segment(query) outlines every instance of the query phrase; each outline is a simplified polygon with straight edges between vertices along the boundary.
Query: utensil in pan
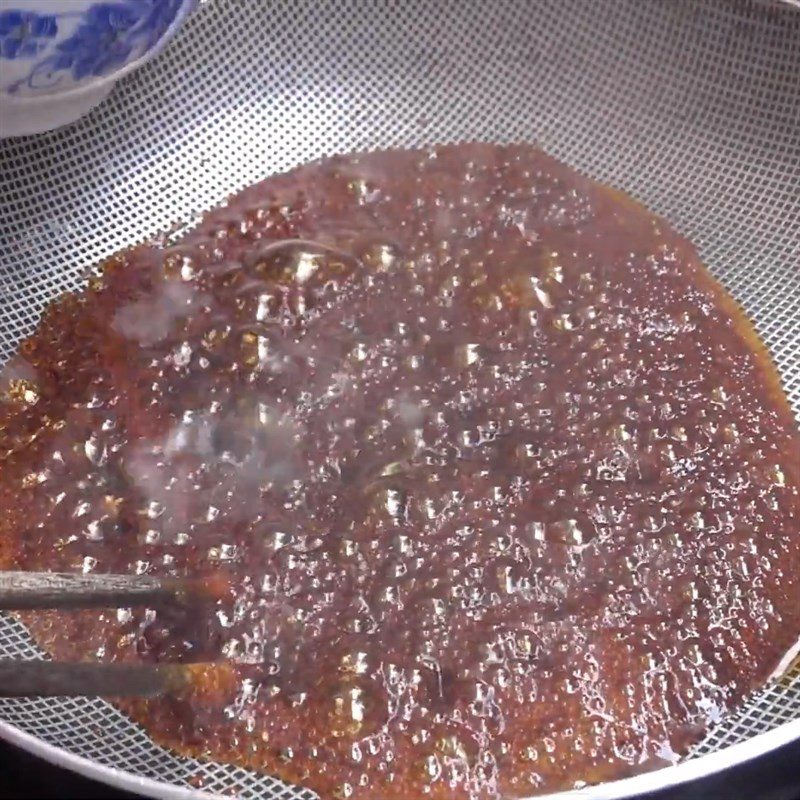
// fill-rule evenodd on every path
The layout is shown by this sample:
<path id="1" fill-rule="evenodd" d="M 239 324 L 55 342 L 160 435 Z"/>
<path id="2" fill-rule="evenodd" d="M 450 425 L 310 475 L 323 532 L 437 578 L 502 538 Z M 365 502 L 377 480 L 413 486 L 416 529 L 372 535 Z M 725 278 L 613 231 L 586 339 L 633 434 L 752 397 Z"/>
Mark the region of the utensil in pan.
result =
<path id="1" fill-rule="evenodd" d="M 532 141 L 594 177 L 621 187 L 664 216 L 699 247 L 704 260 L 751 315 L 775 359 L 791 403 L 800 412 L 800 216 L 800 11 L 780 0 L 673 0 L 650 4 L 635 0 L 496 0 L 453 4 L 415 0 L 402 3 L 210 0 L 200 6 L 173 43 L 158 59 L 127 80 L 95 113 L 73 126 L 41 137 L 0 142 L 0 190 L 4 214 L 0 234 L 0 359 L 10 355 L 49 299 L 79 283 L 82 271 L 111 253 L 219 202 L 232 190 L 305 161 L 337 152 L 468 139 Z M 310 798 L 311 794 L 239 768 L 176 757 L 161 748 L 107 702 L 91 698 L 36 699 L 0 699 L 0 733 L 40 754 L 138 793 L 167 798 L 235 794 L 245 800 Z M 628 780 L 580 790 L 580 798 L 620 798 L 707 775 L 800 738 L 800 671 L 796 668 L 718 724 L 682 764 Z M 40 656 L 18 622 L 0 621 L 0 657 Z"/>
<path id="2" fill-rule="evenodd" d="M 215 599 L 224 592 L 224 581 L 197 581 L 154 577 L 145 575 L 77 575 L 61 573 L 8 572 L 0 572 L 0 610 L 34 610 L 49 609 L 72 610 L 82 608 L 181 605 L 185 606 Z M 189 687 L 193 665 L 182 664 L 112 663 L 63 663 L 33 660 L 13 660 L 0 658 L 0 697 L 123 697 L 150 696 L 183 690 Z"/>

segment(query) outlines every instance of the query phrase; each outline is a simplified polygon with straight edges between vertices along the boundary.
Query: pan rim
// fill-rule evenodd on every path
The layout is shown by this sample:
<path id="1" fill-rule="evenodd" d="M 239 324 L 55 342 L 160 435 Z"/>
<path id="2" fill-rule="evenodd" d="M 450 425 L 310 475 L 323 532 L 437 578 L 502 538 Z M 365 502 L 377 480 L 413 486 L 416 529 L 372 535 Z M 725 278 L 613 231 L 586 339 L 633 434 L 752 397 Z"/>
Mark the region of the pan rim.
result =
<path id="1" fill-rule="evenodd" d="M 576 789 L 532 797 L 526 800 L 623 800 L 657 790 L 672 788 L 696 779 L 707 777 L 771 752 L 800 738 L 800 718 L 782 723 L 774 728 L 702 756 L 648 772 L 622 779 Z M 102 764 L 86 757 L 76 755 L 29 733 L 10 723 L 0 720 L 0 738 L 17 747 L 52 764 L 113 788 L 138 794 L 156 800 L 230 800 L 230 796 L 175 785 Z"/>

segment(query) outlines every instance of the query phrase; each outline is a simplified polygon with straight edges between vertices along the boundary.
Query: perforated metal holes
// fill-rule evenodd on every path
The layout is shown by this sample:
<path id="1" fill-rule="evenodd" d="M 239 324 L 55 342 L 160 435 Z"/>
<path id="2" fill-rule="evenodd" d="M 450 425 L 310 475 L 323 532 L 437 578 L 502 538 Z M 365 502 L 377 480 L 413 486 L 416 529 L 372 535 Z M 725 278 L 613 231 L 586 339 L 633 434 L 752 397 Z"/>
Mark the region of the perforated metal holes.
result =
<path id="1" fill-rule="evenodd" d="M 756 0 L 672 0 L 665 2 L 563 0 L 470 2 L 412 0 L 402 3 L 209 0 L 161 57 L 125 81 L 107 102 L 82 122 L 51 134 L 0 143 L 0 362 L 32 327 L 46 301 L 78 284 L 82 271 L 113 251 L 193 216 L 237 188 L 298 163 L 334 152 L 469 139 L 532 141 L 594 177 L 621 187 L 667 218 L 699 247 L 704 260 L 748 311 L 773 354 L 794 407 L 800 416 L 800 13 L 788 5 Z M 68 751 L 177 786 L 269 800 L 312 797 L 263 776 L 171 756 L 102 700 L 0 702 L 0 717 Z M 791 682 L 760 694 L 711 733 L 694 754 L 705 754 L 800 717 L 800 671 Z M 0 657 L 36 657 L 37 653 L 19 624 L 0 619 Z"/>

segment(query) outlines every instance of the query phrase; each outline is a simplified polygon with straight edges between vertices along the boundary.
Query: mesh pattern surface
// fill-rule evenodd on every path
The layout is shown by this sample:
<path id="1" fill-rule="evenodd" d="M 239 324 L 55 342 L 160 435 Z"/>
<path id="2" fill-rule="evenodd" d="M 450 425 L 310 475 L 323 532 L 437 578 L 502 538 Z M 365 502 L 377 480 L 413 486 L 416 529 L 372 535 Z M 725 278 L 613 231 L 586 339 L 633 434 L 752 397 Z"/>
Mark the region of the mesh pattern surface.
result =
<path id="1" fill-rule="evenodd" d="M 80 284 L 81 274 L 104 256 L 176 223 L 185 223 L 235 189 L 304 161 L 339 152 L 470 139 L 532 141 L 593 177 L 620 186 L 668 219 L 698 246 L 704 260 L 749 313 L 774 356 L 793 406 L 800 413 L 800 11 L 776 0 L 607 0 L 493 0 L 489 2 L 411 0 L 401 3 L 324 0 L 206 0 L 161 57 L 120 84 L 109 100 L 81 122 L 50 134 L 0 143 L 0 363 L 10 355 L 49 299 Z M 102 763 L 172 784 L 247 798 L 299 800 L 313 795 L 242 770 L 173 757 L 104 701 L 97 700 L 0 701 L 0 717 L 57 746 Z M 786 681 L 759 694 L 714 730 L 691 756 L 698 757 L 800 717 L 800 667 Z M 0 617 L 0 658 L 35 658 L 41 655 L 18 623 Z"/>

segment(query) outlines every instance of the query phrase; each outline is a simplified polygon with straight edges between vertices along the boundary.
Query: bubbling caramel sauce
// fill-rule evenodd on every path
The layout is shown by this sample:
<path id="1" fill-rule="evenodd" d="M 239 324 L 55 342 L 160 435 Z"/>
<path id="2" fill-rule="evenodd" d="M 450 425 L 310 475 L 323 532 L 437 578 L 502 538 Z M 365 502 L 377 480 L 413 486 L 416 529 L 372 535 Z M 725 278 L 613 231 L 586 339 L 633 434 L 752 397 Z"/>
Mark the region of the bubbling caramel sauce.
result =
<path id="1" fill-rule="evenodd" d="M 199 671 L 193 694 L 124 705 L 156 739 L 183 752 L 258 768 L 317 790 L 322 797 L 395 799 L 519 797 L 614 778 L 671 763 L 712 723 L 765 680 L 800 634 L 800 471 L 796 425 L 768 357 L 740 310 L 701 266 L 692 247 L 658 219 L 622 195 L 587 180 L 531 146 L 466 145 L 328 159 L 262 182 L 232 197 L 178 243 L 154 242 L 115 255 L 88 289 L 55 303 L 0 377 L 0 565 L 14 568 L 220 577 L 229 581 L 231 592 L 214 606 L 182 613 L 154 608 L 27 617 L 37 640 L 58 658 L 229 663 L 229 672 Z"/>

